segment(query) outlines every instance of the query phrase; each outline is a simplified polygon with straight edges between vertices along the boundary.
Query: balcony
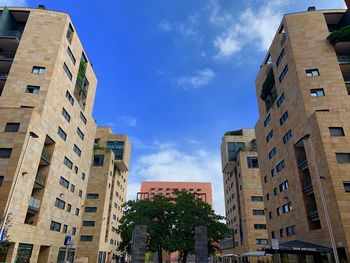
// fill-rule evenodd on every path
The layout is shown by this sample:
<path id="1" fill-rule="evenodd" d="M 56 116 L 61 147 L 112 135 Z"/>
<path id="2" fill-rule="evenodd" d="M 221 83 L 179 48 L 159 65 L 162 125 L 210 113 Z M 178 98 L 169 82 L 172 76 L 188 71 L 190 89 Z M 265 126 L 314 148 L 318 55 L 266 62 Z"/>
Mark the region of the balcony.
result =
<path id="1" fill-rule="evenodd" d="M 312 183 L 310 179 L 307 179 L 303 181 L 302 184 L 302 189 L 304 193 L 308 195 L 313 193 L 313 187 Z"/>
<path id="2" fill-rule="evenodd" d="M 319 220 L 319 216 L 317 208 L 315 205 L 309 205 L 307 211 L 307 215 L 308 219 L 312 220 L 310 221 L 315 221 Z"/>
<path id="3" fill-rule="evenodd" d="M 0 61 L 13 61 L 15 54 L 15 52 L 0 52 Z"/>
<path id="4" fill-rule="evenodd" d="M 16 30 L 6 30 L 4 31 L 0 31 L 0 38 L 11 39 L 17 39 L 17 41 L 19 41 L 22 35 L 22 33 L 20 31 Z"/>
<path id="5" fill-rule="evenodd" d="M 348 55 L 337 55 L 338 61 L 341 65 L 342 64 L 350 63 L 350 56 Z"/>
<path id="6" fill-rule="evenodd" d="M 8 74 L 6 73 L 1 73 L 0 71 L 0 81 L 6 81 L 8 76 Z"/>
<path id="7" fill-rule="evenodd" d="M 350 74 L 343 74 L 343 76 L 345 84 L 350 84 Z"/>
<path id="8" fill-rule="evenodd" d="M 297 159 L 297 161 L 298 169 L 302 170 L 308 167 L 308 162 L 306 156 L 307 155 L 303 155 L 301 156 Z"/>
<path id="9" fill-rule="evenodd" d="M 43 165 L 49 165 L 51 160 L 51 153 L 44 147 L 41 155 L 41 159 L 40 164 Z"/>
<path id="10" fill-rule="evenodd" d="M 31 197 L 29 202 L 28 211 L 29 214 L 35 214 L 39 212 L 40 208 L 40 202 L 41 204 L 40 200 L 37 199 L 33 197 Z"/>
<path id="11" fill-rule="evenodd" d="M 36 177 L 35 180 L 34 188 L 36 189 L 40 189 L 45 187 L 46 177 L 43 173 L 38 172 Z"/>

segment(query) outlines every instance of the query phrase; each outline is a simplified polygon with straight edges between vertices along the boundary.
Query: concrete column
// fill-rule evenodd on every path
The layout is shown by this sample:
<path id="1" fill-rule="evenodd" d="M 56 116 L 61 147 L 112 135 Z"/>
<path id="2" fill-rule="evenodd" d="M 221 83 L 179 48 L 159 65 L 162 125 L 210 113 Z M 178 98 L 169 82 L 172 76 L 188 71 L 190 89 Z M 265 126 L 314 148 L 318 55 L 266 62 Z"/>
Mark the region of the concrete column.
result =
<path id="1" fill-rule="evenodd" d="M 15 261 L 17 254 L 18 246 L 19 244 L 17 243 L 15 243 L 11 245 L 8 250 L 6 258 L 6 263 L 10 263 L 15 262 Z"/>
<path id="2" fill-rule="evenodd" d="M 195 228 L 195 262 L 198 263 L 207 263 L 208 261 L 208 246 L 207 227 L 205 226 L 198 226 L 196 227 Z"/>
<path id="3" fill-rule="evenodd" d="M 40 245 L 33 245 L 32 253 L 31 255 L 30 262 L 33 263 L 31 262 L 35 263 L 38 262 L 39 253 L 40 249 Z"/>
<path id="4" fill-rule="evenodd" d="M 147 236 L 147 227 L 144 225 L 136 225 L 133 233 L 132 248 L 132 263 L 144 263 L 145 261 L 146 246 Z"/>

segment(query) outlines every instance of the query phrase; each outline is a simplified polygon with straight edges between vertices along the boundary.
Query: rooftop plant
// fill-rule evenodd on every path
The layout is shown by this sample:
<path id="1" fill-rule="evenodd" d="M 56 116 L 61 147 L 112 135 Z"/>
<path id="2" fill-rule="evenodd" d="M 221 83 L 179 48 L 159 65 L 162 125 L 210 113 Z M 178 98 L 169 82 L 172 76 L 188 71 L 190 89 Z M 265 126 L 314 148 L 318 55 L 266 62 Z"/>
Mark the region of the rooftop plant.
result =
<path id="1" fill-rule="evenodd" d="M 266 79 L 263 84 L 263 86 L 261 92 L 260 98 L 265 101 L 266 99 L 269 95 L 271 91 L 275 84 L 275 79 L 273 70 L 271 67 L 271 69 L 267 75 Z"/>
<path id="2" fill-rule="evenodd" d="M 350 25 L 346 26 L 345 26 L 331 33 L 327 38 L 332 45 L 334 46 L 335 45 L 339 42 L 345 42 L 350 41 Z"/>

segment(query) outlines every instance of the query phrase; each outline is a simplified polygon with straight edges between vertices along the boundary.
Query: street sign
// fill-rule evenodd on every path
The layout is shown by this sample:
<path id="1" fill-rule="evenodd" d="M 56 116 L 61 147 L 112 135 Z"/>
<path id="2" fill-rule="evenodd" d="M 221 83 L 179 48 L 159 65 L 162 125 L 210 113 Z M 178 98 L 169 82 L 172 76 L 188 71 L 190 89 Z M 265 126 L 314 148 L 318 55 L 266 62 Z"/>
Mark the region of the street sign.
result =
<path id="1" fill-rule="evenodd" d="M 272 239 L 271 241 L 272 245 L 272 249 L 277 250 L 279 249 L 279 243 L 278 239 Z"/>
<path id="2" fill-rule="evenodd" d="M 2 243 L 5 239 L 5 227 L 3 227 L 1 228 L 0 237 L 0 243 Z"/>
<path id="3" fill-rule="evenodd" d="M 70 247 L 72 244 L 72 240 L 71 236 L 67 235 L 68 236 L 65 236 L 64 244 L 66 247 Z"/>

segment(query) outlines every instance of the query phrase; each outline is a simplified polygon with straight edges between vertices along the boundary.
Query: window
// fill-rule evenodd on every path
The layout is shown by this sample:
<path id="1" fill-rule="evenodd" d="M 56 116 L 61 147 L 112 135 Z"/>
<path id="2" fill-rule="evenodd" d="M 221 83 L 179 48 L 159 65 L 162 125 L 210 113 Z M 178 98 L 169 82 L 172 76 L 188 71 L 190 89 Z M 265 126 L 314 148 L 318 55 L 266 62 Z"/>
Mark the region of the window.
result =
<path id="1" fill-rule="evenodd" d="M 83 226 L 88 227 L 94 227 L 95 225 L 95 221 L 83 221 Z"/>
<path id="2" fill-rule="evenodd" d="M 281 52 L 276 61 L 276 66 L 278 67 L 280 64 L 285 54 L 285 52 L 284 47 Z"/>
<path id="3" fill-rule="evenodd" d="M 80 240 L 80 241 L 87 242 L 93 241 L 93 236 L 89 235 L 81 235 Z"/>
<path id="4" fill-rule="evenodd" d="M 291 226 L 290 226 L 286 228 L 286 232 L 287 236 L 297 235 L 296 234 L 296 229 L 295 225 Z"/>
<path id="5" fill-rule="evenodd" d="M 0 188 L 2 185 L 4 180 L 4 176 L 0 176 Z"/>
<path id="6" fill-rule="evenodd" d="M 310 69 L 306 70 L 306 76 L 308 77 L 312 77 L 319 76 L 320 74 L 318 69 Z"/>
<path id="7" fill-rule="evenodd" d="M 70 190 L 73 194 L 75 191 L 75 185 L 73 184 L 71 184 Z"/>
<path id="8" fill-rule="evenodd" d="M 67 121 L 69 123 L 71 118 L 67 111 L 63 108 L 62 113 L 63 116 Z"/>
<path id="9" fill-rule="evenodd" d="M 291 202 L 288 203 L 283 205 L 282 208 L 283 213 L 287 213 L 291 211 L 292 210 L 292 206 Z"/>
<path id="10" fill-rule="evenodd" d="M 276 209 L 276 214 L 278 217 L 281 213 L 281 208 L 279 207 L 277 208 Z"/>
<path id="11" fill-rule="evenodd" d="M 251 201 L 253 201 L 262 202 L 263 200 L 263 196 L 251 196 Z"/>
<path id="12" fill-rule="evenodd" d="M 256 239 L 256 244 L 259 245 L 267 245 L 268 243 L 268 239 Z"/>
<path id="13" fill-rule="evenodd" d="M 87 199 L 98 199 L 99 198 L 99 194 L 93 193 L 88 193 L 87 195 Z"/>
<path id="14" fill-rule="evenodd" d="M 284 144 L 288 142 L 292 137 L 292 134 L 290 129 L 283 137 L 283 140 Z"/>
<path id="15" fill-rule="evenodd" d="M 45 67 L 35 66 L 33 66 L 32 71 L 33 74 L 44 74 L 45 72 Z"/>
<path id="16" fill-rule="evenodd" d="M 78 216 L 79 216 L 80 210 L 81 209 L 76 208 L 75 215 Z"/>
<path id="17" fill-rule="evenodd" d="M 275 233 L 275 231 L 272 231 L 271 234 L 271 238 L 274 239 L 276 238 Z"/>
<path id="18" fill-rule="evenodd" d="M 60 137 L 61 137 L 65 142 L 67 138 L 67 134 L 61 129 L 63 128 L 58 127 L 58 132 L 57 132 Z"/>
<path id="19" fill-rule="evenodd" d="M 270 200 L 270 193 L 267 193 L 266 196 L 266 200 Z"/>
<path id="20" fill-rule="evenodd" d="M 83 194 L 82 190 L 79 190 L 78 195 L 80 198 L 81 196 L 82 198 Z"/>
<path id="21" fill-rule="evenodd" d="M 265 215 L 265 214 L 264 210 L 253 210 L 253 215 L 259 215 L 257 216 Z"/>
<path id="22" fill-rule="evenodd" d="M 73 150 L 80 158 L 81 154 L 81 151 L 78 146 L 74 144 Z"/>
<path id="23" fill-rule="evenodd" d="M 72 230 L 72 235 L 76 235 L 76 227 L 73 227 Z"/>
<path id="24" fill-rule="evenodd" d="M 10 148 L 0 148 L 0 158 L 10 158 L 12 153 L 12 149 Z"/>
<path id="25" fill-rule="evenodd" d="M 85 207 L 85 212 L 90 213 L 96 213 L 97 211 L 97 207 Z"/>
<path id="26" fill-rule="evenodd" d="M 279 192 L 282 192 L 288 189 L 289 187 L 288 180 L 285 181 L 279 185 Z"/>
<path id="27" fill-rule="evenodd" d="M 276 153 L 276 147 L 274 147 L 269 153 L 269 159 L 273 159 L 272 158 Z"/>
<path id="28" fill-rule="evenodd" d="M 280 229 L 280 237 L 284 237 L 285 235 L 284 229 L 282 229 L 284 228 Z"/>
<path id="29" fill-rule="evenodd" d="M 40 90 L 40 87 L 38 86 L 27 85 L 25 92 L 25 93 L 38 94 Z"/>
<path id="30" fill-rule="evenodd" d="M 70 93 L 68 92 L 70 91 L 66 91 L 66 97 L 70 104 L 73 105 L 74 105 L 74 99 Z"/>
<path id="31" fill-rule="evenodd" d="M 67 190 L 69 187 L 69 181 L 62 177 L 60 177 L 60 179 L 59 184 L 66 188 Z"/>
<path id="32" fill-rule="evenodd" d="M 68 46 L 67 51 L 67 53 L 69 57 L 74 65 L 76 64 L 76 60 L 70 48 Z"/>
<path id="33" fill-rule="evenodd" d="M 84 173 L 82 173 L 81 178 L 83 180 L 87 179 L 86 178 L 86 174 Z"/>
<path id="34" fill-rule="evenodd" d="M 74 30 L 71 24 L 69 24 L 69 26 L 67 30 L 66 37 L 69 42 L 70 44 L 73 38 L 74 32 Z"/>
<path id="35" fill-rule="evenodd" d="M 282 93 L 282 94 L 278 100 L 277 101 L 277 106 L 278 108 L 281 107 L 281 106 L 283 103 L 285 99 L 284 93 Z"/>
<path id="36" fill-rule="evenodd" d="M 275 169 L 272 169 L 270 173 L 271 173 L 271 177 L 274 177 L 276 174 Z"/>
<path id="37" fill-rule="evenodd" d="M 345 136 L 344 131 L 342 127 L 329 127 L 330 135 L 333 137 L 338 137 Z"/>
<path id="38" fill-rule="evenodd" d="M 278 195 L 279 191 L 278 193 L 278 188 L 276 186 L 273 191 L 274 192 L 274 196 Z"/>
<path id="39" fill-rule="evenodd" d="M 80 139 L 83 140 L 84 140 L 84 133 L 79 129 L 81 128 L 77 128 L 77 133 Z"/>
<path id="40" fill-rule="evenodd" d="M 82 123 L 87 124 L 87 120 L 83 113 L 81 111 L 80 113 L 80 119 L 84 122 Z"/>
<path id="41" fill-rule="evenodd" d="M 51 221 L 50 228 L 50 230 L 58 232 L 60 232 L 61 228 L 61 223 L 55 222 L 56 221 Z"/>
<path id="42" fill-rule="evenodd" d="M 267 183 L 268 179 L 267 180 L 267 175 L 265 175 L 264 178 L 264 183 Z"/>
<path id="43" fill-rule="evenodd" d="M 66 157 L 64 157 L 64 164 L 70 169 L 72 169 L 73 165 L 73 163 Z"/>
<path id="44" fill-rule="evenodd" d="M 268 134 L 266 138 L 266 142 L 269 142 L 273 137 L 273 130 L 271 130 L 269 134 Z"/>
<path id="45" fill-rule="evenodd" d="M 279 82 L 281 83 L 287 74 L 288 70 L 288 65 L 286 65 L 279 77 Z"/>
<path id="46" fill-rule="evenodd" d="M 338 163 L 350 163 L 350 153 L 336 153 L 336 158 Z"/>
<path id="47" fill-rule="evenodd" d="M 104 160 L 104 155 L 94 155 L 93 164 L 93 166 L 103 166 Z"/>
<path id="48" fill-rule="evenodd" d="M 280 121 L 280 125 L 283 125 L 285 123 L 288 118 L 288 111 L 287 111 L 281 116 Z"/>
<path id="49" fill-rule="evenodd" d="M 65 62 L 63 66 L 64 71 L 69 79 L 70 80 L 72 80 L 73 76 L 71 72 Z"/>
<path id="50" fill-rule="evenodd" d="M 75 165 L 73 170 L 75 174 L 78 174 L 78 167 L 76 166 Z"/>
<path id="51" fill-rule="evenodd" d="M 71 212 L 71 208 L 72 208 L 71 204 L 67 204 L 67 212 Z"/>
<path id="52" fill-rule="evenodd" d="M 5 132 L 18 132 L 20 125 L 20 123 L 7 123 L 5 127 Z"/>
<path id="53" fill-rule="evenodd" d="M 268 215 L 270 220 L 272 219 L 272 211 L 269 211 Z"/>
<path id="54" fill-rule="evenodd" d="M 63 233 L 67 233 L 68 229 L 68 226 L 66 225 L 63 226 L 63 232 L 62 230 Z"/>
<path id="55" fill-rule="evenodd" d="M 55 205 L 57 207 L 61 209 L 64 209 L 65 207 L 65 202 L 62 200 L 58 198 L 56 198 Z"/>
<path id="56" fill-rule="evenodd" d="M 264 121 L 264 127 L 265 127 L 270 123 L 271 119 L 271 115 L 269 113 L 268 115 Z"/>
<path id="57" fill-rule="evenodd" d="M 311 89 L 310 92 L 311 96 L 314 97 L 320 97 L 325 96 L 324 90 L 321 88 L 319 89 Z"/>
<path id="58" fill-rule="evenodd" d="M 240 150 L 245 148 L 245 143 L 241 142 L 229 142 L 227 143 L 228 155 L 228 161 L 230 162 L 234 161 L 233 162 L 237 161 L 237 157 L 238 153 Z"/>
<path id="59" fill-rule="evenodd" d="M 256 157 L 247 157 L 247 160 L 248 168 L 259 168 L 258 158 Z"/>
<path id="60" fill-rule="evenodd" d="M 350 192 L 350 182 L 343 182 L 345 192 Z M 1 182 L 0 184 L 1 187 Z M 0 180 L 1 181 L 1 177 Z"/>
<path id="61" fill-rule="evenodd" d="M 285 163 L 283 159 L 281 162 L 277 164 L 276 169 L 277 173 L 278 172 L 282 171 L 285 167 Z"/>
<path id="62" fill-rule="evenodd" d="M 263 230 L 261 229 L 266 229 L 266 224 L 254 224 L 254 229 Z"/>

